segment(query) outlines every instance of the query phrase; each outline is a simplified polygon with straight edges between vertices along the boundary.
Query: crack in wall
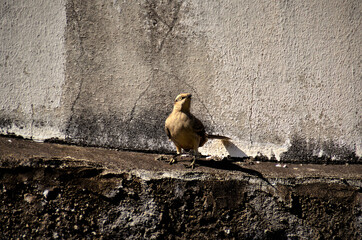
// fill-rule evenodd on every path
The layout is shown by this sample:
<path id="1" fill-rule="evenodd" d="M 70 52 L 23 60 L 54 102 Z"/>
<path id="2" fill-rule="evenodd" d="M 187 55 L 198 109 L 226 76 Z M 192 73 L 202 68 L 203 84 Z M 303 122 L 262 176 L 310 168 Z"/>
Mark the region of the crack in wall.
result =
<path id="1" fill-rule="evenodd" d="M 357 140 L 354 144 L 354 151 L 358 154 L 359 151 L 362 151 L 362 149 L 359 148 L 362 147 L 361 141 L 362 142 L 361 138 L 358 137 L 358 134 L 361 135 L 362 131 L 362 130 L 360 127 L 360 120 L 359 122 L 360 116 L 359 118 L 360 114 L 359 113 L 360 109 L 356 109 L 355 114 L 355 120 L 356 118 L 355 125 L 354 129 L 359 129 L 357 136 Z M 361 96 L 356 92 L 358 91 L 354 85 L 353 87 L 353 95 L 357 97 L 354 98 L 355 102 L 355 105 L 358 106 L 358 102 L 362 99 L 360 98 L 359 100 L 357 96 Z M 354 79 L 356 79 L 355 74 L 355 70 L 353 64 L 351 67 L 352 82 L 358 82 Z M 361 146 L 358 145 L 361 144 Z"/>
<path id="2" fill-rule="evenodd" d="M 156 18 L 164 24 L 169 28 L 170 28 L 170 25 L 161 17 L 159 15 L 155 9 L 151 7 L 150 8 L 150 9 Z M 146 2 L 151 5 L 148 1 Z"/>
<path id="3" fill-rule="evenodd" d="M 132 108 L 130 113 L 130 117 L 128 121 L 129 122 L 131 122 L 134 118 L 134 113 L 139 101 L 149 89 L 152 83 L 151 81 L 147 81 L 149 82 L 147 86 L 140 94 L 136 100 Z M 152 78 L 153 79 L 154 79 L 153 75 Z"/>
<path id="4" fill-rule="evenodd" d="M 68 123 L 68 125 L 66 129 L 66 138 L 70 138 L 69 137 L 70 126 L 73 120 L 74 114 L 74 110 L 77 103 L 80 98 L 80 96 L 82 91 L 83 81 L 85 80 L 81 79 L 79 86 L 79 89 L 77 95 L 72 104 L 71 107 L 70 111 L 71 111 L 70 117 Z"/>
<path id="5" fill-rule="evenodd" d="M 253 107 L 254 103 L 254 95 L 255 85 L 256 77 L 252 79 L 251 92 L 251 101 L 249 111 L 250 111 L 249 116 L 249 127 L 250 131 L 249 136 L 250 145 L 253 145 L 253 138 L 252 140 L 253 136 L 252 123 Z"/>
<path id="6" fill-rule="evenodd" d="M 80 24 L 81 18 L 79 13 L 78 15 L 75 10 L 75 6 L 74 1 L 70 3 L 73 5 L 69 7 L 72 11 L 73 15 L 76 17 L 74 23 L 75 27 L 75 31 L 77 35 L 77 39 L 79 44 L 80 54 L 80 56 L 76 59 L 79 60 L 85 55 L 85 51 L 83 46 L 83 42 L 81 37 L 80 28 Z M 79 101 L 83 86 L 84 78 L 82 77 L 79 82 L 79 86 L 77 94 L 74 100 L 71 104 L 69 121 L 65 131 L 65 139 L 69 138 L 70 132 L 70 128 L 73 121 L 75 107 L 78 101 Z M 84 72 L 83 68 L 79 65 L 78 66 L 78 67 L 82 73 Z"/>
<path id="7" fill-rule="evenodd" d="M 169 27 L 169 29 L 166 33 L 166 34 L 162 40 L 160 44 L 158 51 L 157 49 L 158 54 L 163 48 L 164 43 L 166 40 L 169 34 L 171 33 L 175 26 L 178 19 L 178 17 L 181 7 L 183 3 L 183 1 L 182 1 L 176 6 L 176 10 L 173 16 L 173 19 L 170 25 L 165 24 Z"/>
<path id="8" fill-rule="evenodd" d="M 164 43 L 170 34 L 173 30 L 179 18 L 179 13 L 182 5 L 184 1 L 182 1 L 178 3 L 176 3 L 175 11 L 172 16 L 172 20 L 171 23 L 169 23 L 162 17 L 161 17 L 155 9 L 155 4 L 150 2 L 151 1 L 146 1 L 146 2 L 149 6 L 148 8 L 152 14 L 154 18 L 158 20 L 167 26 L 168 30 L 167 31 L 162 38 L 162 39 L 159 45 L 156 50 L 156 53 L 160 53 L 162 51 Z"/>
<path id="9" fill-rule="evenodd" d="M 35 105 L 31 104 L 31 139 L 33 139 L 33 135 L 34 135 L 33 131 L 34 121 L 35 123 L 34 116 L 34 106 Z"/>

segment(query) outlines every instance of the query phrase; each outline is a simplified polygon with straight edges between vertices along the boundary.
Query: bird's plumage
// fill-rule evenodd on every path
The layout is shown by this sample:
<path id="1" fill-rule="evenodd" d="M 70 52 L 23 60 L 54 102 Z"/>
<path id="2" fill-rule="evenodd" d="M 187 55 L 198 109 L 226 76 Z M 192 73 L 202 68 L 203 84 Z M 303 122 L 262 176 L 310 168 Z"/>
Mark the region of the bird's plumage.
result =
<path id="1" fill-rule="evenodd" d="M 192 149 L 196 155 L 198 152 L 198 148 L 203 146 L 207 142 L 208 138 L 225 139 L 229 139 L 226 137 L 214 135 L 208 135 L 205 130 L 205 128 L 201 121 L 194 116 L 190 111 L 191 103 L 191 94 L 187 93 L 182 93 L 176 97 L 174 105 L 173 110 L 166 120 L 165 123 L 165 131 L 170 140 L 175 144 L 178 154 L 181 153 L 181 149 L 188 151 Z"/>

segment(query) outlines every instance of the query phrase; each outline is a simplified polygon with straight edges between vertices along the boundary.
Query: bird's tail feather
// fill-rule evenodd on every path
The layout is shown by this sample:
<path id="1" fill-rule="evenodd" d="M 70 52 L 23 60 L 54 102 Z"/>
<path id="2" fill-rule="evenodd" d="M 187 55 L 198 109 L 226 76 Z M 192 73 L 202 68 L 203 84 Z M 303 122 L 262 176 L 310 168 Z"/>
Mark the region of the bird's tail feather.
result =
<path id="1" fill-rule="evenodd" d="M 210 139 L 215 139 L 226 140 L 230 140 L 230 138 L 229 137 L 217 135 L 207 134 L 207 138 Z"/>

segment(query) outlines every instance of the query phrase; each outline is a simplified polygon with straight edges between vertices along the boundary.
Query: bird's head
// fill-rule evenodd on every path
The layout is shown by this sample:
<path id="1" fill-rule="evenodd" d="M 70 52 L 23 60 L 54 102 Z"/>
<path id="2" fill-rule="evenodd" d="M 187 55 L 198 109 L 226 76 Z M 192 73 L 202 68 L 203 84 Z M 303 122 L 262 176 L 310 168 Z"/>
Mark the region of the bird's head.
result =
<path id="1" fill-rule="evenodd" d="M 191 103 L 191 99 L 192 95 L 189 93 L 180 93 L 175 99 L 174 105 L 174 109 L 180 111 L 189 112 L 190 110 Z"/>

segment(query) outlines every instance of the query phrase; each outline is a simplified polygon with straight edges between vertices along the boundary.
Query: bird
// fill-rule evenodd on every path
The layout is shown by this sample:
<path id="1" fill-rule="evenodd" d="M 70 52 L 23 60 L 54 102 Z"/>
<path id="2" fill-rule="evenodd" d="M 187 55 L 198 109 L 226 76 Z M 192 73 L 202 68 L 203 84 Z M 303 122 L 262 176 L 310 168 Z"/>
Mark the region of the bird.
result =
<path id="1" fill-rule="evenodd" d="M 171 113 L 167 118 L 165 122 L 165 131 L 169 139 L 173 142 L 176 147 L 176 155 L 170 159 L 170 164 L 176 162 L 175 157 L 181 154 L 182 149 L 188 152 L 191 151 L 193 152 L 193 159 L 190 165 L 190 167 L 194 168 L 196 159 L 199 155 L 198 148 L 203 146 L 209 139 L 214 139 L 229 140 L 230 138 L 223 136 L 207 134 L 204 127 L 203 123 L 190 112 L 191 104 L 192 94 L 188 93 L 180 93 L 175 99 L 173 109 Z"/>

